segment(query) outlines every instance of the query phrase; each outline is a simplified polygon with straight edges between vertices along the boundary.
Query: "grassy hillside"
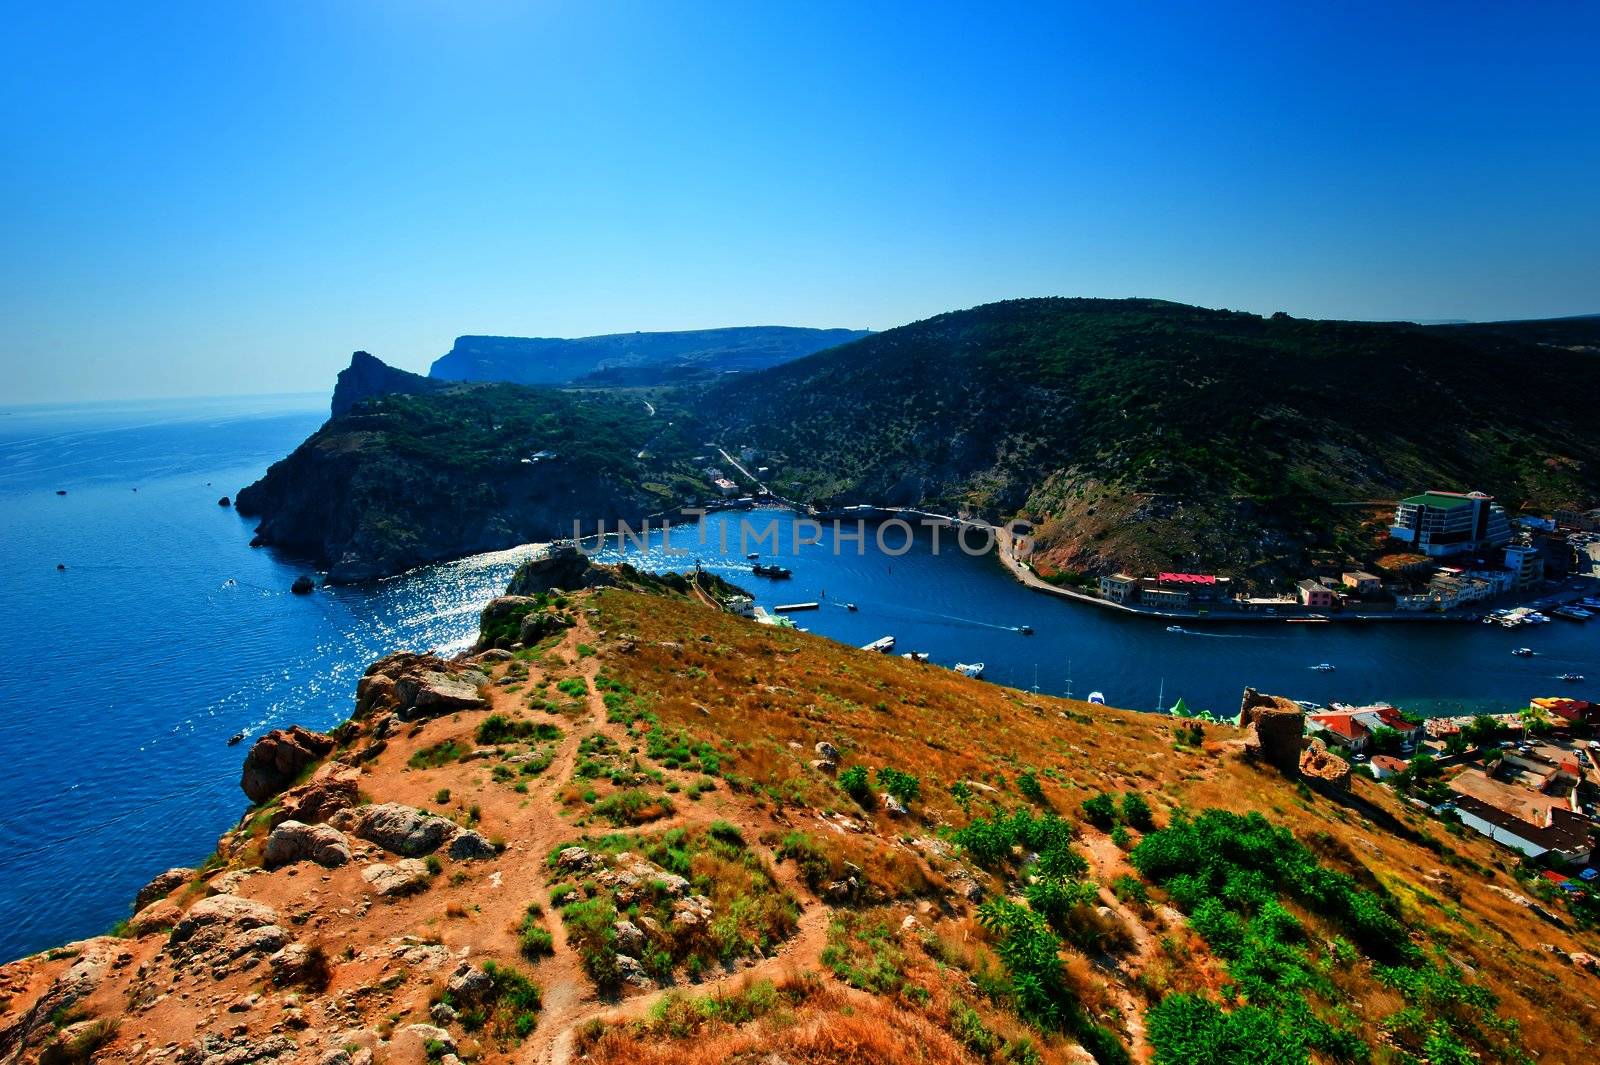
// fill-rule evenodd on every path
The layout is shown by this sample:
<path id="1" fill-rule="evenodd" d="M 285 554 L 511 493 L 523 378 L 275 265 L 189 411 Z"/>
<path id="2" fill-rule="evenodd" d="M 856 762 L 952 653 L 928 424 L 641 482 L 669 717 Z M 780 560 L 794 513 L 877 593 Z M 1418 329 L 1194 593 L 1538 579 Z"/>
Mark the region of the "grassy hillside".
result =
<path id="1" fill-rule="evenodd" d="M 1269 579 L 1296 570 L 1310 547 L 1361 546 L 1338 503 L 1389 498 L 1425 486 L 1474 487 L 1494 493 L 1514 507 L 1590 503 L 1600 485 L 1600 441 L 1586 397 L 1600 389 L 1600 363 L 1588 353 L 1482 330 L 1273 318 L 1148 300 L 1014 300 L 937 316 L 720 386 L 700 404 L 721 440 L 754 443 L 775 458 L 777 488 L 807 501 L 925 503 L 1000 517 L 1020 513 L 1045 523 L 1046 553 L 1063 567 L 1098 571 L 1119 566 L 1201 565 Z"/>
<path id="2" fill-rule="evenodd" d="M 29 1047 L 25 1060 L 130 1060 L 134 1047 L 175 1045 L 176 1061 L 201 1059 L 420 1062 L 456 1052 L 463 1060 L 620 1063 L 789 1062 L 799 1065 L 1063 1062 L 1574 1062 L 1593 1058 L 1600 982 L 1550 951 L 1594 950 L 1595 934 L 1551 922 L 1508 897 L 1526 892 L 1503 852 L 1475 836 L 1449 836 L 1364 778 L 1350 801 L 1326 799 L 1242 758 L 1237 731 L 1031 695 L 717 613 L 682 581 L 633 585 L 514 602 L 539 641 L 434 669 L 478 678 L 478 701 L 395 720 L 374 684 L 324 766 L 251 814 L 203 868 L 179 875 L 119 938 L 92 940 L 0 968 L 0 1042 Z M 348 829 L 351 859 L 270 865 L 272 825 L 294 813 Z M 401 861 L 385 850 L 446 833 L 468 833 L 475 846 Z M 403 840 L 355 828 L 377 811 L 426 818 Z M 314 789 L 344 780 L 344 811 Z"/>

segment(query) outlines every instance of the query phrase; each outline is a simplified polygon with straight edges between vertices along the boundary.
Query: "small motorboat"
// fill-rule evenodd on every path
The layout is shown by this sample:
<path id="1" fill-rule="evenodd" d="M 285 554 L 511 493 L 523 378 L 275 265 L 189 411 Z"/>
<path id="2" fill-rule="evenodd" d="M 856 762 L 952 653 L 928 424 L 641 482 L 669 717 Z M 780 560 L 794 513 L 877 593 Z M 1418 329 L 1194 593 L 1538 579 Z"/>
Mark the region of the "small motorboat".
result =
<path id="1" fill-rule="evenodd" d="M 244 731 L 240 731 L 231 736 L 227 741 L 227 746 L 234 746 L 240 743 L 245 738 L 246 734 Z"/>
<path id="2" fill-rule="evenodd" d="M 844 604 L 846 610 L 850 612 L 856 612 L 858 609 L 857 605 L 852 602 Z"/>
<path id="3" fill-rule="evenodd" d="M 1166 631 L 1170 633 L 1184 633 L 1185 629 L 1180 625 L 1174 624 L 1166 627 Z"/>
<path id="4" fill-rule="evenodd" d="M 746 555 L 747 560 L 753 561 L 758 560 L 760 556 L 759 552 L 751 552 Z"/>
<path id="5" fill-rule="evenodd" d="M 775 565 L 765 565 L 758 563 L 752 566 L 752 574 L 778 579 L 786 579 L 792 577 L 792 571 L 788 568 Z"/>
<path id="6" fill-rule="evenodd" d="M 1025 625 L 1018 626 L 1016 631 L 1023 635 L 1031 635 L 1035 632 L 1031 625 L 1023 624 Z"/>
<path id="7" fill-rule="evenodd" d="M 975 679 L 981 677 L 985 668 L 985 664 L 981 662 L 975 663 L 958 663 L 953 667 L 956 672 L 964 676 Z"/>
<path id="8" fill-rule="evenodd" d="M 1566 682 L 1581 682 L 1585 680 L 1584 674 L 1564 673 L 1557 677 L 1558 680 Z"/>
<path id="9" fill-rule="evenodd" d="M 1330 672 L 1334 671 L 1336 667 L 1326 661 L 1309 667 L 1312 671 L 1321 672 Z"/>
<path id="10" fill-rule="evenodd" d="M 1519 657 L 1528 657 L 1533 656 L 1535 652 L 1531 648 L 1525 647 L 1519 647 L 1512 650 L 1512 655 Z"/>

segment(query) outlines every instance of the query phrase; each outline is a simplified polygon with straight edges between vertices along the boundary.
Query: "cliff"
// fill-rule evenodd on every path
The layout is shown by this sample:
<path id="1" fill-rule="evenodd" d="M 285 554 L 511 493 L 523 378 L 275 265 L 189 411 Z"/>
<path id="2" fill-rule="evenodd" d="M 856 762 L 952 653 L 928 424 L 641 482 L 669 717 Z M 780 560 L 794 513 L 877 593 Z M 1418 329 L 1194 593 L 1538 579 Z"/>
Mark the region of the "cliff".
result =
<path id="1" fill-rule="evenodd" d="M 692 467 L 681 456 L 688 449 L 664 416 L 656 420 L 640 402 L 504 385 L 448 389 L 423 395 L 390 394 L 374 397 L 328 422 L 259 481 L 239 491 L 234 504 L 242 514 L 259 518 L 255 542 L 311 558 L 337 583 L 392 575 L 423 563 L 572 535 L 574 520 L 591 529 L 596 521 L 637 520 L 706 490 Z"/>
<path id="2" fill-rule="evenodd" d="M 707 374 L 765 369 L 868 335 L 867 331 L 773 326 L 752 326 L 670 332 L 641 332 L 568 339 L 473 336 L 458 336 L 452 350 L 434 362 L 430 370 L 431 378 L 470 381 L 502 381 L 526 384 L 563 384 L 591 376 L 596 384 L 631 384 L 679 381 Z"/>
<path id="3" fill-rule="evenodd" d="M 388 394 L 418 394 L 438 391 L 449 386 L 445 383 L 392 367 L 365 351 L 353 352 L 350 365 L 338 374 L 331 404 L 331 414 L 336 417 L 349 411 L 363 400 Z"/>
<path id="4" fill-rule="evenodd" d="M 543 568 L 483 613 L 492 649 L 454 661 L 405 653 L 376 662 L 360 683 L 350 721 L 325 736 L 287 732 L 266 737 L 248 756 L 246 780 L 269 791 L 199 868 L 167 870 L 150 883 L 126 927 L 0 968 L 0 1053 L 6 1060 L 421 1065 L 424 1061 L 648 1063 L 915 1063 L 1584 1061 L 1596 1055 L 1594 933 L 1533 901 L 1505 853 L 1479 837 L 1450 835 L 1366 777 L 1348 795 L 1300 790 L 1277 769 L 1245 756 L 1239 730 L 1031 695 L 713 611 L 686 581 Z M 535 592 L 555 577 L 611 587 Z"/>

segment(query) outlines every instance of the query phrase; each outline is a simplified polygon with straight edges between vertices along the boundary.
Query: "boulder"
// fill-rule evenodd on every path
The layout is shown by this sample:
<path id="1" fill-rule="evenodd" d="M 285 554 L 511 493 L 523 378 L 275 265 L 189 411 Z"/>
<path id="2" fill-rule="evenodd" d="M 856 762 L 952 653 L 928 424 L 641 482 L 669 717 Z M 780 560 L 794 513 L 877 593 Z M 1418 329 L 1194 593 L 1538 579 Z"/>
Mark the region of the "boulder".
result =
<path id="1" fill-rule="evenodd" d="M 507 587 L 507 595 L 531 597 L 558 589 L 574 590 L 613 584 L 615 575 L 608 569 L 594 565 L 590 559 L 569 542 L 547 544 L 519 567 Z"/>
<path id="2" fill-rule="evenodd" d="M 635 987 L 646 988 L 653 986 L 653 982 L 638 959 L 625 953 L 618 953 L 616 957 L 617 970 L 623 981 Z"/>
<path id="3" fill-rule="evenodd" d="M 337 762 L 330 762 L 318 768 L 309 781 L 283 792 L 272 818 L 272 826 L 291 820 L 314 825 L 326 821 L 337 811 L 354 806 L 359 800 L 360 768 Z"/>
<path id="4" fill-rule="evenodd" d="M 134 911 L 142 910 L 156 900 L 165 897 L 177 888 L 187 883 L 195 877 L 197 871 L 191 868 L 175 867 L 160 873 L 139 890 L 134 901 Z"/>
<path id="5" fill-rule="evenodd" d="M 644 934 L 638 926 L 626 919 L 621 919 L 614 922 L 615 941 L 616 947 L 619 952 L 636 956 L 642 953 L 646 942 Z"/>
<path id="6" fill-rule="evenodd" d="M 826 741 L 821 741 L 816 744 L 814 749 L 817 755 L 822 759 L 829 762 L 837 763 L 840 757 L 840 753 L 834 745 Z"/>
<path id="7" fill-rule="evenodd" d="M 334 868 L 348 863 L 354 858 L 348 841 L 342 832 L 325 824 L 311 825 L 292 820 L 283 822 L 271 831 L 266 842 L 262 858 L 263 867 L 269 870 L 308 859 L 326 868 Z"/>
<path id="8" fill-rule="evenodd" d="M 459 826 L 441 817 L 425 814 L 414 808 L 397 803 L 383 803 L 360 808 L 356 812 L 350 832 L 358 838 L 371 842 L 393 853 L 414 858 L 430 854 L 463 832 Z"/>
<path id="9" fill-rule="evenodd" d="M 362 870 L 362 877 L 380 897 L 397 897 L 421 890 L 427 886 L 429 874 L 425 864 L 417 859 L 402 859 L 391 865 L 378 863 L 368 866 Z"/>
<path id="10" fill-rule="evenodd" d="M 164 931 L 173 927 L 181 920 L 183 913 L 175 903 L 165 898 L 160 898 L 137 911 L 128 922 L 128 930 L 136 937 L 142 937 L 160 931 Z"/>
<path id="11" fill-rule="evenodd" d="M 393 1036 L 388 1060 L 403 1062 L 438 1060 L 440 1054 L 453 1055 L 458 1050 L 455 1041 L 448 1031 L 433 1025 L 414 1023 L 398 1029 Z"/>
<path id="12" fill-rule="evenodd" d="M 698 895 L 677 900 L 673 905 L 672 924 L 677 927 L 686 928 L 709 925 L 713 915 L 713 910 L 709 899 L 705 896 Z"/>
<path id="13" fill-rule="evenodd" d="M 478 693 L 479 687 L 488 683 L 490 678 L 483 670 L 428 654 L 400 652 L 385 657 L 374 663 L 358 683 L 356 717 L 362 719 L 379 712 L 393 712 L 402 720 L 410 721 L 465 709 L 478 709 L 487 705 Z"/>
<path id="14" fill-rule="evenodd" d="M 894 816 L 905 816 L 908 811 L 904 804 L 896 797 L 888 792 L 883 792 L 880 797 L 885 811 Z"/>
<path id="15" fill-rule="evenodd" d="M 464 962 L 452 973 L 447 982 L 446 988 L 449 993 L 459 999 L 475 999 L 489 992 L 493 986 L 494 980 L 485 970 Z"/>
<path id="16" fill-rule="evenodd" d="M 296 725 L 288 729 L 274 729 L 256 741 L 246 756 L 240 787 L 253 802 L 263 803 L 290 786 L 307 767 L 327 756 L 334 749 L 335 741 L 330 737 Z"/>
<path id="17" fill-rule="evenodd" d="M 411 704 L 409 711 L 403 708 L 399 713 L 403 720 L 437 716 L 462 710 L 480 709 L 488 705 L 478 690 L 479 685 L 487 682 L 488 678 L 475 670 L 458 674 L 440 671 L 430 671 L 419 674 L 414 680 L 415 688 L 409 700 Z M 406 691 L 406 682 L 400 682 L 400 690 Z"/>
<path id="18" fill-rule="evenodd" d="M 290 938 L 279 925 L 277 912 L 265 904 L 224 893 L 197 901 L 174 927 L 164 950 L 182 964 L 209 966 L 215 975 L 225 974 L 236 959 L 245 968 L 286 946 Z"/>
<path id="19" fill-rule="evenodd" d="M 569 846 L 561 850 L 557 856 L 557 865 L 561 870 L 569 872 L 584 872 L 595 868 L 599 863 L 589 851 L 579 846 Z"/>
<path id="20" fill-rule="evenodd" d="M 475 831 L 463 830 L 458 833 L 449 845 L 448 854 L 450 858 L 457 860 L 482 860 L 496 857 L 498 852 L 494 845 L 486 838 Z"/>
<path id="21" fill-rule="evenodd" d="M 196 1042 L 180 1050 L 173 1059 L 181 1065 L 249 1065 L 256 1062 L 273 1060 L 287 1056 L 291 1059 L 298 1054 L 299 1047 L 285 1036 L 275 1035 L 253 1043 L 245 1034 L 231 1037 L 209 1032 Z"/>

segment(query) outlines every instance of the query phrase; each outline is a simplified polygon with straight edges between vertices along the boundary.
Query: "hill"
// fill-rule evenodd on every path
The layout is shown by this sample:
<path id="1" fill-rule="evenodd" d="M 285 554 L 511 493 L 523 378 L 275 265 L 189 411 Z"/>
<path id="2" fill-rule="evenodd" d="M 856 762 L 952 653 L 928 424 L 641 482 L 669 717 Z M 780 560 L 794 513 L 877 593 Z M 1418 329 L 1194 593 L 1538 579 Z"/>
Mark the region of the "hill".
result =
<path id="1" fill-rule="evenodd" d="M 638 332 L 569 339 L 472 336 L 458 337 L 451 351 L 432 363 L 430 378 L 471 381 L 500 381 L 527 384 L 564 384 L 599 373 L 598 383 L 648 384 L 727 372 L 760 370 L 868 335 L 864 330 L 755 326 L 671 332 Z"/>
<path id="2" fill-rule="evenodd" d="M 1150 300 L 1037 299 L 1009 301 L 941 315 L 708 389 L 696 403 L 716 439 L 759 447 L 782 495 L 810 502 L 916 504 L 1001 518 L 1019 514 L 1040 522 L 1042 556 L 1060 569 L 1083 571 L 1203 567 L 1266 582 L 1302 571 L 1311 551 L 1369 549 L 1340 503 L 1388 499 L 1425 487 L 1482 488 L 1518 508 L 1592 503 L 1600 486 L 1600 442 L 1588 397 L 1600 389 L 1600 362 L 1586 351 L 1530 341 L 1538 326 L 1505 330 L 1270 318 Z"/>
<path id="3" fill-rule="evenodd" d="M 576 393 L 500 384 L 448 386 L 422 394 L 373 395 L 333 418 L 258 481 L 236 493 L 237 510 L 260 520 L 255 541 L 305 556 L 337 582 L 385 577 L 424 563 L 570 535 L 575 521 L 638 519 L 708 490 L 700 475 L 680 457 L 688 451 L 667 410 L 656 414 L 637 399 L 603 393 Z"/>
<path id="4" fill-rule="evenodd" d="M 390 366 L 366 351 L 356 351 L 352 356 L 350 365 L 338 374 L 331 402 L 331 415 L 337 416 L 348 412 L 364 400 L 387 394 L 423 394 L 440 391 L 451 386 L 446 382 L 438 381 Z"/>
<path id="5" fill-rule="evenodd" d="M 683 1065 L 709 1061 L 842 1065 L 1125 1062 L 1574 1062 L 1593 1059 L 1600 977 L 1574 966 L 1596 937 L 1533 902 L 1503 850 L 1474 835 L 1450 834 L 1366 778 L 1347 796 L 1312 788 L 1244 755 L 1238 730 L 1036 696 L 719 613 L 683 578 L 651 579 L 624 569 L 560 575 L 584 590 L 551 592 L 540 562 L 517 578 L 526 596 L 497 600 L 484 611 L 482 653 L 455 661 L 400 654 L 376 663 L 361 683 L 350 721 L 326 736 L 298 729 L 264 736 L 247 756 L 243 785 L 257 804 L 202 865 L 158 876 L 125 927 L 0 968 L 0 1053 L 25 1061 L 319 1062 L 334 1065 L 462 1060 Z"/>

